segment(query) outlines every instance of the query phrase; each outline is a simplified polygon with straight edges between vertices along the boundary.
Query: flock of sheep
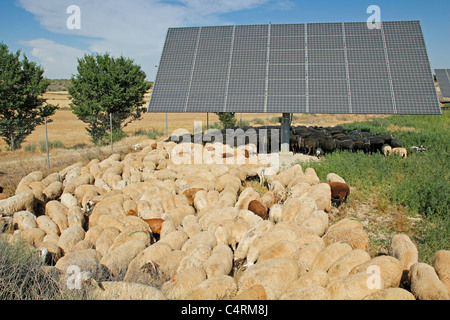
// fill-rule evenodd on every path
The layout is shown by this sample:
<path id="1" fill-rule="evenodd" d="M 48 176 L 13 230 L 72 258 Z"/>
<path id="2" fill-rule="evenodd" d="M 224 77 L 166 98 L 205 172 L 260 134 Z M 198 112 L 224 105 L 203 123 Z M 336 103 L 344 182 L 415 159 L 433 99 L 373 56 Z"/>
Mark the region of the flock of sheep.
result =
<path id="1" fill-rule="evenodd" d="M 449 299 L 450 281 L 450 251 L 442 250 L 435 253 L 432 265 L 418 262 L 418 249 L 406 235 L 399 234 L 392 237 L 389 254 L 373 257 L 368 254 L 369 238 L 361 223 L 353 219 L 344 219 L 331 226 L 328 215 L 334 200 L 344 201 L 350 191 L 343 178 L 331 173 L 323 183 L 312 168 L 304 170 L 297 164 L 278 173 L 266 171 L 261 182 L 268 185 L 268 191 L 261 194 L 245 183 L 250 178 L 259 176 L 266 164 L 174 164 L 170 156 L 177 143 L 149 141 L 139 145 L 140 150 L 122 157 L 117 153 L 102 161 L 95 159 L 86 164 L 80 162 L 47 176 L 40 171 L 32 172 L 21 180 L 14 196 L 0 201 L 0 236 L 10 242 L 22 239 L 46 262 L 46 270 L 58 277 L 61 283 L 88 290 L 92 299 L 159 299 L 182 300 L 228 299 L 245 300 L 272 299 L 421 299 Z M 196 146 L 189 142 L 184 152 L 189 156 Z M 208 142 L 203 148 L 212 151 L 219 145 Z M 248 160 L 259 155 L 248 152 L 245 156 Z"/>
<path id="2" fill-rule="evenodd" d="M 348 151 L 370 153 L 380 152 L 386 156 L 393 154 L 399 155 L 403 158 L 407 158 L 407 150 L 402 147 L 402 142 L 390 134 L 371 135 L 371 133 L 366 131 L 357 130 L 347 131 L 342 126 L 328 127 L 322 127 L 292 126 L 290 130 L 289 147 L 291 152 L 317 156 L 319 159 L 322 155 L 339 151 Z M 187 133 L 172 136 L 166 141 L 174 141 L 178 143 L 183 143 L 188 142 L 205 144 L 210 142 L 213 143 L 218 141 L 237 147 L 244 145 L 253 144 L 255 151 L 259 153 L 278 152 L 281 148 L 281 131 L 280 126 L 263 126 L 254 128 L 249 127 L 237 128 L 233 129 L 211 130 L 202 135 L 194 135 Z"/>

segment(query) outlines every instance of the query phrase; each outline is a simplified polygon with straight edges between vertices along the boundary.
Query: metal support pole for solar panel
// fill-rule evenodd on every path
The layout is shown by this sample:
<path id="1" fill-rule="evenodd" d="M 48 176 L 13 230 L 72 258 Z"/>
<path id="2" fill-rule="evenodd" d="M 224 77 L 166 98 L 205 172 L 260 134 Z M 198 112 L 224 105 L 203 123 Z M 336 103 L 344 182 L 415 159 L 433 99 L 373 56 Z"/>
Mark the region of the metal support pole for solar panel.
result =
<path id="1" fill-rule="evenodd" d="M 286 153 L 290 152 L 289 148 L 290 130 L 290 120 L 291 114 L 289 113 L 283 113 L 281 127 L 281 151 L 282 153 Z"/>

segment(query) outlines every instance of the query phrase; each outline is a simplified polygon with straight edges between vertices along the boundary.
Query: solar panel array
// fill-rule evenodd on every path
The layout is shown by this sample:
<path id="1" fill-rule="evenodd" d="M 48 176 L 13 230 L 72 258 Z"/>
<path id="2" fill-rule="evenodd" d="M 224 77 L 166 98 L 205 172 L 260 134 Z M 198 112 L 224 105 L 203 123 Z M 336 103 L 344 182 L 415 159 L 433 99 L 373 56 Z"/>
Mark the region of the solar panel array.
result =
<path id="1" fill-rule="evenodd" d="M 435 72 L 437 80 L 438 80 L 439 86 L 441 90 L 442 97 L 446 97 L 450 98 L 450 69 L 436 69 Z"/>
<path id="2" fill-rule="evenodd" d="M 380 29 L 369 29 L 364 22 L 220 26 L 206 27 L 170 28 L 168 32 L 149 107 L 149 112 L 230 112 L 263 113 L 406 114 L 441 114 L 439 104 L 421 28 L 419 21 L 382 22 Z"/>

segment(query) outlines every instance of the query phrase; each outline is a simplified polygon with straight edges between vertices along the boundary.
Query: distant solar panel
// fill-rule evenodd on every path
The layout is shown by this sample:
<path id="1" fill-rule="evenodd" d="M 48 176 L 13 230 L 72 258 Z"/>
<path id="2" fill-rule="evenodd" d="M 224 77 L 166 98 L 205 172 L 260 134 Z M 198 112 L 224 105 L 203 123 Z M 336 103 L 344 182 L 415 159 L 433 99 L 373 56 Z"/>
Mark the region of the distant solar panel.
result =
<path id="1" fill-rule="evenodd" d="M 441 90 L 442 97 L 446 97 L 450 98 L 450 69 L 436 69 L 435 72 L 438 83 Z"/>
<path id="2" fill-rule="evenodd" d="M 175 28 L 169 28 L 149 106 L 149 112 L 183 112 L 308 113 L 423 114 L 441 114 L 421 27 L 418 21 L 382 22 L 381 29 L 369 29 L 365 22 L 257 25 Z"/>

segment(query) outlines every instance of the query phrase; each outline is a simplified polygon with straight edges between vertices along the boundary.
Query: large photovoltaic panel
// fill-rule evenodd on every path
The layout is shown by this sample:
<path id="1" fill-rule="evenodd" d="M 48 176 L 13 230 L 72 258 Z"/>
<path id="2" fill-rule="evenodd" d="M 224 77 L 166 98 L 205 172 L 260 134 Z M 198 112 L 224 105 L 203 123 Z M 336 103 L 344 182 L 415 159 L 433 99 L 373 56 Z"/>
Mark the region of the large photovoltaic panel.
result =
<path id="1" fill-rule="evenodd" d="M 366 22 L 250 25 L 176 28 L 169 29 L 167 35 L 149 106 L 149 112 L 233 112 L 256 113 L 322 113 L 345 114 L 441 114 L 440 108 L 421 28 L 419 21 L 394 21 L 381 23 L 381 28 L 369 29 Z"/>
<path id="2" fill-rule="evenodd" d="M 438 83 L 441 90 L 441 93 L 442 97 L 450 98 L 450 69 L 436 69 L 435 72 Z"/>

